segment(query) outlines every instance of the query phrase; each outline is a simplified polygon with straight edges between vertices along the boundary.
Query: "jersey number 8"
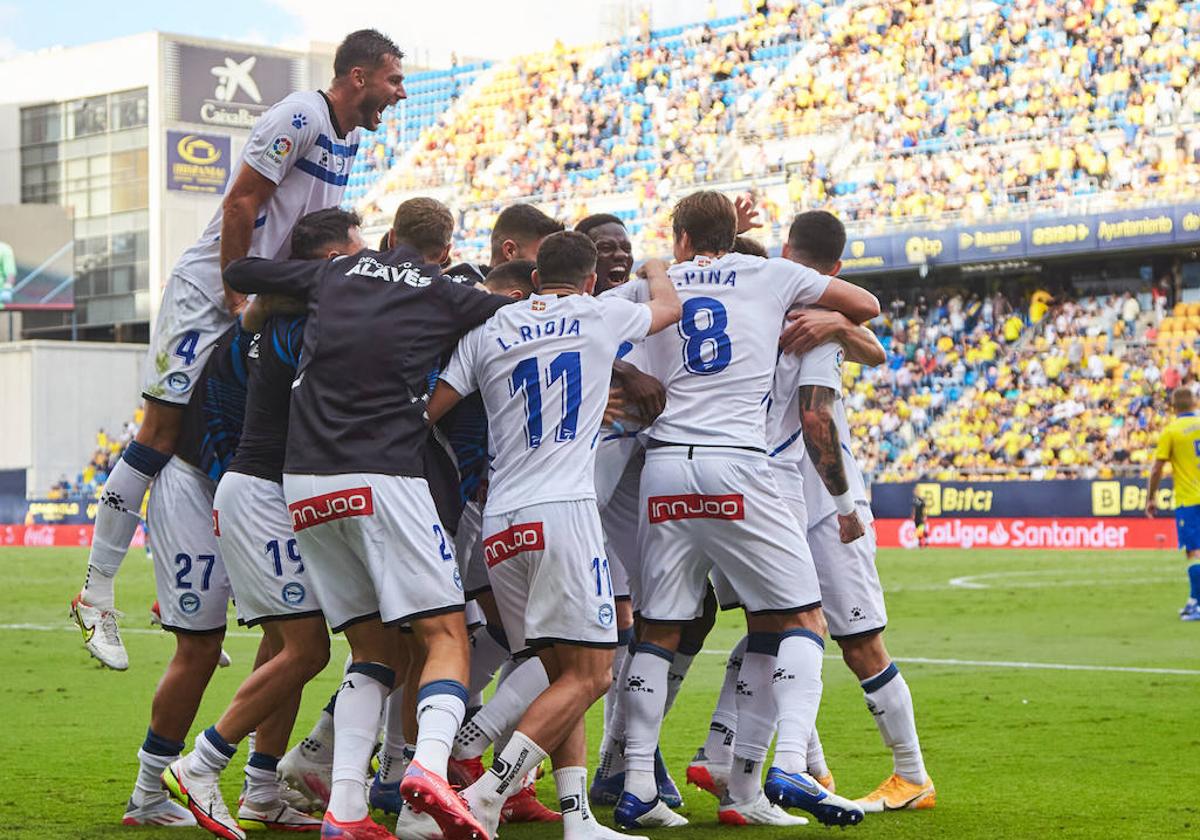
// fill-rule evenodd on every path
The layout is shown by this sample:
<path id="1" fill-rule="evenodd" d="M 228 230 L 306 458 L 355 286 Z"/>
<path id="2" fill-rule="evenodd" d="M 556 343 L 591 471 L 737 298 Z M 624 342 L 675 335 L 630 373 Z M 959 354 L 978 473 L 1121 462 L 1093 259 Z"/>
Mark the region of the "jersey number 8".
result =
<path id="1" fill-rule="evenodd" d="M 731 339 L 725 331 L 728 325 L 727 311 L 719 301 L 708 297 L 691 298 L 683 304 L 682 317 L 678 324 L 679 333 L 686 340 L 683 347 L 684 365 L 689 372 L 700 375 L 717 374 L 728 366 L 732 358 Z"/>

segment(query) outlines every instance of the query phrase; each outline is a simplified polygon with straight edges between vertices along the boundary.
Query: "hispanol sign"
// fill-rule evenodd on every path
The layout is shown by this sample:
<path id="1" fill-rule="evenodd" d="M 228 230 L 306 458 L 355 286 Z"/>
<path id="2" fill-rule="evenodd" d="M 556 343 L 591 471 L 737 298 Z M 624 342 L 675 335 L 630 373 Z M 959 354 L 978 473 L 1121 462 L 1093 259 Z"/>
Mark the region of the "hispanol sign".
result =
<path id="1" fill-rule="evenodd" d="M 249 129 L 265 110 L 301 86 L 303 81 L 303 61 L 281 56 L 205 47 L 177 42 L 167 42 L 165 58 L 168 80 L 176 80 L 174 100 L 168 102 L 169 117 L 186 122 L 243 129 Z"/>
<path id="2" fill-rule="evenodd" d="M 167 131 L 167 189 L 208 194 L 223 194 L 230 170 L 230 140 L 229 136 Z"/>

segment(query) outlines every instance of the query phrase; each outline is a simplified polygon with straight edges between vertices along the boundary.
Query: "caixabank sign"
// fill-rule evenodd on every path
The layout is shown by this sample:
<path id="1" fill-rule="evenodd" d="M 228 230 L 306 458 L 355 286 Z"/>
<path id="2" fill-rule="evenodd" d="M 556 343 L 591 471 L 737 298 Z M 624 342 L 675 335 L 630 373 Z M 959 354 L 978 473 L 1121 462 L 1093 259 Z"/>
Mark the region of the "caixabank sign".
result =
<path id="1" fill-rule="evenodd" d="M 264 52 L 172 41 L 164 44 L 164 67 L 167 119 L 172 122 L 183 122 L 229 129 L 249 129 L 263 112 L 283 98 L 306 85 L 304 59 Z"/>

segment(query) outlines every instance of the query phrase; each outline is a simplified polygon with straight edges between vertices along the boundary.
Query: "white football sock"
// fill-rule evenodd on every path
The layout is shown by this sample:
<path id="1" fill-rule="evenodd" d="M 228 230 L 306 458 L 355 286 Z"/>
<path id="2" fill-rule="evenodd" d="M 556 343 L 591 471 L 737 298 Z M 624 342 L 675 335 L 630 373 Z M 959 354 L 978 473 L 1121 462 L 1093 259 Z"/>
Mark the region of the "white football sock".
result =
<path id="1" fill-rule="evenodd" d="M 429 771 L 445 778 L 452 745 L 464 719 L 467 694 L 465 686 L 454 680 L 436 680 L 421 686 L 418 692 L 417 705 L 418 736 L 414 761 Z"/>
<path id="2" fill-rule="evenodd" d="M 762 789 L 761 776 L 762 760 L 749 758 L 735 754 L 731 766 L 728 787 L 728 796 L 731 802 L 742 804 L 754 801 L 759 795 Z"/>
<path id="3" fill-rule="evenodd" d="M 587 795 L 587 770 L 583 767 L 566 767 L 555 769 L 553 773 L 558 795 L 563 824 L 564 840 L 585 840 L 592 837 L 595 820 L 590 811 Z"/>
<path id="4" fill-rule="evenodd" d="M 817 728 L 814 726 L 809 742 L 806 758 L 807 769 L 810 775 L 817 777 L 824 777 L 831 774 L 826 763 L 824 752 Z"/>
<path id="5" fill-rule="evenodd" d="M 168 795 L 162 784 L 161 776 L 168 766 L 179 757 L 178 753 L 174 755 L 161 755 L 149 752 L 144 749 L 139 749 L 138 753 L 139 769 L 135 783 L 135 787 L 131 798 L 135 806 L 141 807 L 147 804 L 166 799 Z"/>
<path id="6" fill-rule="evenodd" d="M 216 732 L 214 727 L 210 727 L 197 735 L 194 742 L 194 750 L 186 758 L 185 773 L 195 776 L 214 778 L 220 775 L 228 765 L 237 748 L 229 744 Z"/>
<path id="7" fill-rule="evenodd" d="M 664 716 L 671 710 L 693 661 L 696 654 L 685 654 L 677 651 L 671 664 L 668 673 L 667 693 L 665 707 Z"/>
<path id="8" fill-rule="evenodd" d="M 474 783 L 463 791 L 463 795 L 470 804 L 471 810 L 480 813 L 490 811 L 495 818 L 506 799 L 519 791 L 527 774 L 537 766 L 548 756 L 539 746 L 518 730 L 514 732 L 507 745 L 500 755 L 493 760 L 492 767 Z"/>
<path id="9" fill-rule="evenodd" d="M 620 644 L 620 635 L 618 645 L 614 653 L 612 671 L 614 678 L 603 698 L 604 730 L 605 737 L 610 733 L 612 722 L 612 717 L 616 710 L 620 693 L 620 677 L 629 652 L 628 644 Z"/>
<path id="10" fill-rule="evenodd" d="M 729 793 L 731 800 L 740 803 L 754 801 L 761 790 L 761 764 L 765 760 L 775 729 L 777 710 L 771 683 L 775 667 L 775 656 L 779 636 L 772 633 L 749 633 L 736 686 L 738 721 L 730 772 Z"/>
<path id="11" fill-rule="evenodd" d="M 244 791 L 244 800 L 259 805 L 271 805 L 280 801 L 280 791 L 277 773 L 278 758 L 252 752 L 244 768 L 244 776 L 246 784 Z"/>
<path id="12" fill-rule="evenodd" d="M 538 657 L 533 656 L 523 662 L 509 673 L 497 688 L 491 699 L 464 725 L 454 738 L 453 753 L 456 759 L 476 758 L 482 756 L 488 745 L 497 741 L 510 727 L 514 726 L 537 697 L 548 688 L 549 682 L 545 669 Z"/>
<path id="13" fill-rule="evenodd" d="M 920 784 L 928 779 L 916 729 L 913 704 L 910 690 L 895 664 L 891 663 L 884 671 L 862 683 L 866 703 L 873 716 L 884 742 L 893 752 L 895 773 L 910 781 Z"/>
<path id="14" fill-rule="evenodd" d="M 110 574 L 100 567 L 89 563 L 84 586 L 81 594 L 83 601 L 91 606 L 101 609 L 112 609 L 115 603 L 114 586 L 114 574 Z"/>
<path id="15" fill-rule="evenodd" d="M 122 456 L 114 467 L 105 484 L 97 509 L 93 539 L 88 561 L 89 568 L 94 567 L 110 579 L 116 575 L 127 552 L 140 520 L 139 514 L 146 491 L 153 476 L 131 466 L 126 456 Z M 93 598 L 103 596 L 102 580 L 89 580 L 90 592 L 85 589 L 85 600 L 94 607 L 111 608 L 111 603 L 97 603 Z M 149 450 L 152 456 L 162 454 Z"/>
<path id="16" fill-rule="evenodd" d="M 403 774 L 405 766 L 403 759 L 404 748 L 407 744 L 403 730 L 404 705 L 403 686 L 395 689 L 389 696 L 385 704 L 385 713 L 386 721 L 383 747 L 380 753 L 380 778 L 383 783 L 399 782 Z"/>
<path id="17" fill-rule="evenodd" d="M 774 675 L 770 683 L 778 712 L 778 734 L 773 765 L 788 773 L 799 773 L 807 769 L 808 748 L 820 704 L 822 689 L 821 671 L 823 662 L 824 644 L 821 636 L 800 627 L 781 634 Z"/>
<path id="18" fill-rule="evenodd" d="M 644 802 L 652 801 L 658 794 L 654 773 L 654 755 L 657 747 L 665 709 L 668 675 L 673 653 L 656 645 L 639 642 L 629 660 L 629 670 L 623 689 L 626 709 L 625 790 Z"/>
<path id="19" fill-rule="evenodd" d="M 747 636 L 743 636 L 730 653 L 727 659 L 722 686 L 711 718 L 709 732 L 704 745 L 705 756 L 711 760 L 727 763 L 732 760 L 734 738 L 738 724 L 736 687 L 747 644 Z"/>
<path id="20" fill-rule="evenodd" d="M 507 640 L 502 630 L 491 625 L 481 625 L 472 632 L 470 639 L 470 658 L 468 690 L 472 696 L 479 694 L 490 684 L 497 671 L 510 656 Z"/>
<path id="21" fill-rule="evenodd" d="M 624 689 L 632 662 L 632 656 L 628 651 L 623 658 L 621 668 L 618 672 L 614 666 L 614 673 L 612 714 L 606 725 L 605 736 L 601 747 L 596 778 L 607 778 L 625 771 L 624 755 L 628 701 Z"/>
<path id="22" fill-rule="evenodd" d="M 348 670 L 338 694 L 334 713 L 335 739 L 331 778 L 332 784 L 328 812 L 340 822 L 353 822 L 364 818 L 368 813 L 365 787 L 366 771 L 376 744 L 377 724 L 386 698 L 392 692 L 395 676 L 393 670 L 379 663 L 353 663 Z"/>

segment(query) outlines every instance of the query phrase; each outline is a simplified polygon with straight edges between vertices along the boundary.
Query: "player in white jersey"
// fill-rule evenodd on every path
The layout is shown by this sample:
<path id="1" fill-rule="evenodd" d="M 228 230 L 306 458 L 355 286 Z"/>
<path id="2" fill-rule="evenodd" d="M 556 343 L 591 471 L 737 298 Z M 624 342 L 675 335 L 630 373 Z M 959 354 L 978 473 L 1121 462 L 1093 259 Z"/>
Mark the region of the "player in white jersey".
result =
<path id="1" fill-rule="evenodd" d="M 405 98 L 400 50 L 389 38 L 373 30 L 360 30 L 347 36 L 334 55 L 334 77 L 327 91 L 294 92 L 260 116 L 234 169 L 223 203 L 198 241 L 181 256 L 168 281 L 152 337 L 144 389 L 145 418 L 137 434 L 107 480 L 101 498 L 84 588 L 72 603 L 72 615 L 83 632 L 87 649 L 105 666 L 123 671 L 129 661 L 116 625 L 112 584 L 139 522 L 137 514 L 149 483 L 176 451 L 183 410 L 218 336 L 230 326 L 245 300 L 222 283 L 222 269 L 235 260 L 247 256 L 286 258 L 291 230 L 302 215 L 340 204 L 357 151 L 361 127 L 377 129 L 384 109 Z"/>
<path id="2" fill-rule="evenodd" d="M 878 300 L 862 289 L 785 261 L 730 253 L 738 226 L 733 204 L 721 194 L 705 191 L 683 198 L 673 213 L 675 264 L 669 272 L 684 303 L 678 330 L 663 332 L 646 342 L 650 370 L 667 388 L 667 408 L 650 428 L 640 494 L 644 515 L 639 531 L 643 630 L 624 685 L 628 701 L 625 790 L 614 814 L 619 826 L 684 824 L 657 799 L 653 773 L 653 754 L 661 726 L 668 668 L 680 641 L 680 625 L 700 614 L 709 570 L 715 566 L 726 575 L 746 603 L 748 628 L 765 650 L 778 655 L 773 672 L 744 673 L 747 690 L 773 692 L 779 708 L 779 739 L 766 790 L 775 803 L 805 808 L 827 824 L 852 824 L 862 819 L 861 809 L 819 787 L 805 772 L 805 755 L 820 698 L 824 627 L 815 572 L 791 515 L 778 505 L 778 492 L 766 456 L 764 418 L 784 315 L 793 306 L 819 304 L 863 321 L 878 314 Z M 795 824 L 799 821 L 768 802 L 759 776 L 770 738 L 770 725 L 762 742 L 742 744 L 735 753 L 740 761 L 718 816 L 727 823 Z"/>
<path id="3" fill-rule="evenodd" d="M 462 794 L 491 837 L 495 832 L 504 798 L 547 756 L 552 756 L 567 839 L 619 836 L 595 822 L 587 805 L 583 714 L 611 682 L 612 649 L 616 644 L 615 608 L 594 489 L 595 445 L 609 394 L 612 362 L 621 343 L 637 341 L 678 321 L 681 306 L 661 264 L 651 266 L 648 304 L 590 297 L 595 282 L 596 249 L 588 237 L 575 231 L 550 235 L 540 247 L 534 282 L 539 294 L 501 310 L 462 339 L 429 404 L 429 415 L 436 420 L 451 404 L 479 388 L 487 411 L 494 470 L 484 511 L 484 549 L 494 593 L 512 650 L 534 649 L 549 675 L 550 685 L 531 705 L 489 771 Z"/>
<path id="4" fill-rule="evenodd" d="M 937 793 L 924 765 L 915 722 L 911 692 L 884 645 L 882 634 L 887 621 L 883 593 L 875 565 L 875 540 L 863 474 L 848 447 L 850 432 L 841 392 L 840 343 L 823 343 L 801 356 L 795 378 L 780 383 L 791 393 L 777 392 L 776 399 L 789 401 L 777 437 L 782 441 L 802 428 L 807 457 L 801 463 L 808 516 L 808 539 L 816 559 L 824 608 L 831 636 L 839 643 L 844 661 L 860 681 L 866 702 L 884 741 L 893 753 L 894 773 L 875 790 L 858 801 L 866 811 L 933 808 Z M 798 215 L 790 229 L 784 257 L 828 274 L 838 273 L 846 236 L 842 223 L 828 212 L 814 211 Z M 810 343 L 828 337 L 839 339 L 861 359 L 865 350 L 862 328 L 827 313 L 803 313 L 800 325 Z M 868 361 L 880 362 L 883 355 L 879 347 Z"/>

